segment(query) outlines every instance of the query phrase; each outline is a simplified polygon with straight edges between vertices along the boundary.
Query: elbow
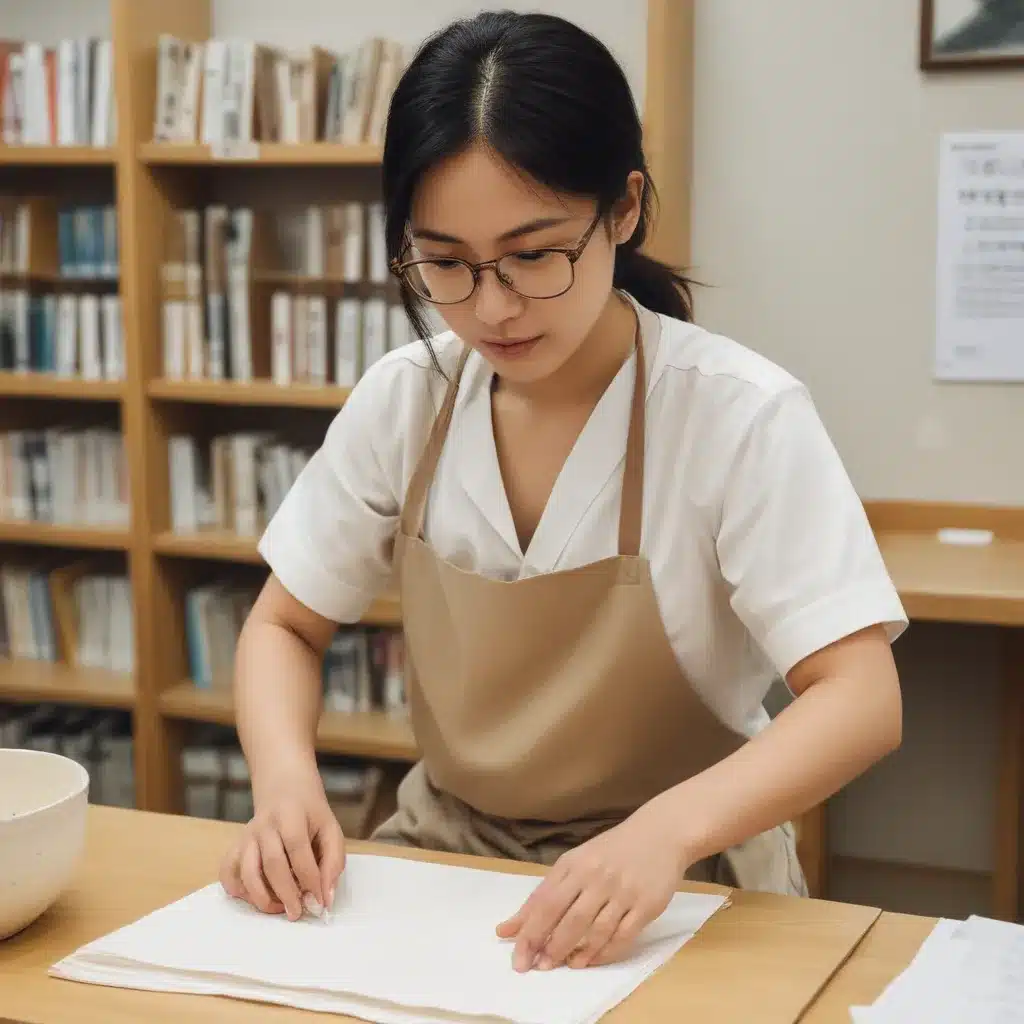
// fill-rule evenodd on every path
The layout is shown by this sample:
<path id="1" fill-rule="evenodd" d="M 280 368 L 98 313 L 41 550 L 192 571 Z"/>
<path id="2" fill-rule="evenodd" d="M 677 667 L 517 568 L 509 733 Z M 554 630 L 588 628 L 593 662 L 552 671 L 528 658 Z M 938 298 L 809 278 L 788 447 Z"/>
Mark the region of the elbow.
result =
<path id="1" fill-rule="evenodd" d="M 864 724 L 871 734 L 871 743 L 878 761 L 899 750 L 903 737 L 903 707 L 901 683 L 891 646 L 880 631 L 874 631 L 861 649 L 864 656 L 852 677 L 859 681 L 855 688 L 866 712 Z"/>
<path id="2" fill-rule="evenodd" d="M 880 660 L 856 677 L 850 679 L 849 698 L 851 702 L 849 709 L 859 721 L 858 732 L 866 766 L 871 766 L 896 752 L 903 743 L 903 705 L 901 687 L 896 667 L 889 654 L 884 661 Z"/>
<path id="3" fill-rule="evenodd" d="M 902 745 L 903 733 L 902 701 L 898 694 L 896 702 L 897 706 L 892 727 L 891 747 L 889 753 L 895 752 Z"/>
<path id="4" fill-rule="evenodd" d="M 889 722 L 884 738 L 882 756 L 884 757 L 896 752 L 902 744 L 902 715 L 898 712 Z"/>
<path id="5" fill-rule="evenodd" d="M 903 739 L 902 704 L 899 686 L 878 685 L 868 688 L 860 685 L 858 698 L 861 704 L 857 717 L 858 725 L 855 734 L 853 760 L 856 765 L 852 777 L 856 777 L 877 765 L 899 749 Z"/>
<path id="6" fill-rule="evenodd" d="M 882 685 L 882 699 L 879 703 L 878 727 L 879 759 L 888 756 L 900 748 L 903 737 L 903 706 L 900 682 L 894 666 L 891 675 Z"/>

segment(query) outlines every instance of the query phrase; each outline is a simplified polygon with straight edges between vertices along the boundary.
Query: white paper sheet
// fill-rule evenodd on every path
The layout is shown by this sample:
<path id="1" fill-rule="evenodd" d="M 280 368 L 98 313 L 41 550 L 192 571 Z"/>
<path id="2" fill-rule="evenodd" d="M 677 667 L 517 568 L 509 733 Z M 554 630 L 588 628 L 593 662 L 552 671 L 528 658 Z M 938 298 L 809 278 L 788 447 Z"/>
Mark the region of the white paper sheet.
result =
<path id="1" fill-rule="evenodd" d="M 519 974 L 511 966 L 513 944 L 496 937 L 495 926 L 516 911 L 540 879 L 387 857 L 350 855 L 330 922 L 305 917 L 297 922 L 261 913 L 227 896 L 216 883 L 83 947 L 51 968 L 54 976 L 109 986 L 230 996 L 351 1015 L 380 1024 L 422 1024 L 433 1021 L 513 1022 L 517 1024 L 592 1024 L 623 999 L 679 949 L 727 900 L 711 894 L 677 894 L 664 914 L 644 930 L 636 952 L 628 961 L 604 967 Z"/>
<path id="2" fill-rule="evenodd" d="M 872 1006 L 851 1009 L 853 1024 L 904 1024 L 910 1020 L 933 1024 L 1024 1024 L 1024 926 L 972 916 L 965 922 L 941 920 L 925 942 L 908 968 L 897 977 Z"/>
<path id="3" fill-rule="evenodd" d="M 1024 132 L 988 132 L 946 135 L 942 140 L 939 184 L 935 374 L 939 379 L 973 381 L 1024 381 Z"/>

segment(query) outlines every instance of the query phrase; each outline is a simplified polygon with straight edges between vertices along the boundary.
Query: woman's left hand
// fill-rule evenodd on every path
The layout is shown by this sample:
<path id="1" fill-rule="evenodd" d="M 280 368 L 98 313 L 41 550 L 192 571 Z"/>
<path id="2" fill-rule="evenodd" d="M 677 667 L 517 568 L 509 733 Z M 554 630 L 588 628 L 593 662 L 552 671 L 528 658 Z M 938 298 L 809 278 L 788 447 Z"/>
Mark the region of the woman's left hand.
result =
<path id="1" fill-rule="evenodd" d="M 659 809 L 647 804 L 620 824 L 561 856 L 518 912 L 496 928 L 499 937 L 516 940 L 513 955 L 513 967 L 520 972 L 536 967 L 544 971 L 566 963 L 573 968 L 610 963 L 623 957 L 642 929 L 664 911 L 680 883 L 689 864 Z"/>

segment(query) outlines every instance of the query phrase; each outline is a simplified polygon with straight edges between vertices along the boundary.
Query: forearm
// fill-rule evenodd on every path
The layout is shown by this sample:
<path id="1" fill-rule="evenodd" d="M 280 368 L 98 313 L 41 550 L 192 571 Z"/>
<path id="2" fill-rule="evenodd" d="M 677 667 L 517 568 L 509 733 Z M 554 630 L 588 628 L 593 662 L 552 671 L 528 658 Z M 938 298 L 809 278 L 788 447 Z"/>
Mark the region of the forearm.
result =
<path id="1" fill-rule="evenodd" d="M 259 801 L 262 793 L 282 776 L 316 774 L 315 737 L 321 706 L 321 667 L 319 655 L 297 634 L 283 625 L 262 619 L 250 619 L 241 633 L 237 650 L 235 669 L 235 701 L 238 733 L 250 768 L 255 799 Z"/>
<path id="2" fill-rule="evenodd" d="M 691 863 L 724 850 L 803 813 L 822 802 L 898 746 L 901 732 L 901 704 L 898 680 L 894 671 L 869 679 L 855 675 L 836 675 L 813 683 L 763 731 L 730 757 L 661 795 L 656 801 L 668 820 L 676 824 L 679 846 L 684 860 Z"/>

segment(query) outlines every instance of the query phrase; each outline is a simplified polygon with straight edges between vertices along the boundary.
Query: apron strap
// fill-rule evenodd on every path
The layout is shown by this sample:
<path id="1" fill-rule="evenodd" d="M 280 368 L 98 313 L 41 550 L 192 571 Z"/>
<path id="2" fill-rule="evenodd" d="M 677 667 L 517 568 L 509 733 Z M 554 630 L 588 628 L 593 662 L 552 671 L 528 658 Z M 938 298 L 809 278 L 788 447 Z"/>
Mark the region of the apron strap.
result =
<path id="1" fill-rule="evenodd" d="M 635 380 L 627 438 L 620 510 L 618 547 L 620 555 L 638 556 L 640 552 L 643 500 L 645 428 L 646 374 L 639 318 L 637 316 L 635 342 Z M 400 532 L 407 536 L 418 537 L 421 532 L 427 497 L 450 426 L 462 374 L 471 349 L 465 345 L 459 358 L 455 373 L 449 382 L 441 409 L 435 418 L 422 455 L 410 481 L 400 518 Z"/>
<path id="2" fill-rule="evenodd" d="M 423 452 L 410 481 L 400 516 L 400 532 L 407 536 L 418 537 L 421 532 L 427 497 L 451 422 L 461 377 L 471 349 L 465 345 L 459 358 L 454 375 L 449 381 L 442 407 L 435 418 Z"/>
<path id="3" fill-rule="evenodd" d="M 637 318 L 635 344 L 636 359 L 634 388 L 627 439 L 620 508 L 618 550 L 620 556 L 639 556 L 642 522 L 644 476 L 646 377 L 643 346 L 639 318 L 634 308 L 634 314 Z"/>

